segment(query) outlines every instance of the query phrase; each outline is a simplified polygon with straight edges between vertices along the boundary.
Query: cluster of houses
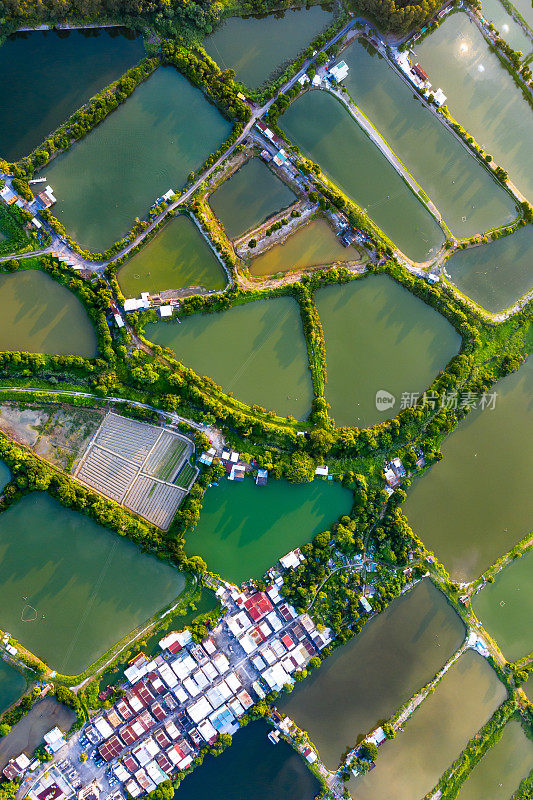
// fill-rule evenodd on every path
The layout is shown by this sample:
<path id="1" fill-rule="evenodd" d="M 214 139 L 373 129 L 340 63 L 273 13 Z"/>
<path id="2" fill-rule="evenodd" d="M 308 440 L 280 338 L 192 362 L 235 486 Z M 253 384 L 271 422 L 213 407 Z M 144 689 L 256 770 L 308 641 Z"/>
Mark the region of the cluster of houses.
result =
<path id="1" fill-rule="evenodd" d="M 243 481 L 248 470 L 257 469 L 256 484 L 260 486 L 266 486 L 268 482 L 268 470 L 260 468 L 258 463 L 254 460 L 251 464 L 245 463 L 240 460 L 240 453 L 229 450 L 223 450 L 219 454 L 214 446 L 209 448 L 198 457 L 198 462 L 207 466 L 211 466 L 216 458 L 224 467 L 226 476 L 229 480 L 236 481 Z"/>
<path id="2" fill-rule="evenodd" d="M 427 96 L 432 95 L 434 104 L 439 108 L 446 102 L 447 98 L 441 88 L 433 90 L 428 76 L 419 63 L 412 64 L 406 51 L 392 50 L 392 56 L 396 64 L 414 86 L 421 91 Z"/>
<path id="3" fill-rule="evenodd" d="M 35 215 L 44 209 L 51 207 L 57 201 L 53 193 L 52 187 L 48 185 L 30 201 L 28 201 L 15 192 L 12 187 L 5 185 L 0 191 L 0 198 L 9 206 L 15 205 L 19 208 L 23 209 L 34 215 L 31 221 L 34 227 L 38 229 L 42 228 L 42 224 L 39 219 Z"/>
<path id="4" fill-rule="evenodd" d="M 266 162 L 272 162 L 275 166 L 286 168 L 291 174 L 295 174 L 296 170 L 293 165 L 284 147 L 284 142 L 268 126 L 264 121 L 258 120 L 255 125 L 262 135 L 271 142 L 276 149 L 276 153 L 272 156 L 268 150 L 262 150 L 260 157 Z"/>

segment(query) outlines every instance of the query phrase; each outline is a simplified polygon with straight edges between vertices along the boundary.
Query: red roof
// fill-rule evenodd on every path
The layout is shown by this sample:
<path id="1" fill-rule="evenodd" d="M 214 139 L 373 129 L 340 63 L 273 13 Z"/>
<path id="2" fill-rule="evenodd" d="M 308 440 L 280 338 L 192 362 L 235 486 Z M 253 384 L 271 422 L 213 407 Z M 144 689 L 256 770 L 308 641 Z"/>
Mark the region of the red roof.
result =
<path id="1" fill-rule="evenodd" d="M 171 740 L 167 733 L 166 733 L 164 729 L 160 728 L 153 733 L 154 737 L 157 743 L 161 748 L 166 747 L 171 744 Z"/>
<path id="2" fill-rule="evenodd" d="M 294 646 L 294 642 L 288 633 L 285 633 L 281 638 L 282 643 L 289 649 L 293 647 Z"/>
<path id="3" fill-rule="evenodd" d="M 169 761 L 165 754 L 161 753 L 155 758 L 160 768 L 168 775 L 172 772 L 173 768 L 173 764 Z"/>
<path id="4" fill-rule="evenodd" d="M 182 648 L 182 645 L 176 640 L 167 647 L 170 653 L 174 655 L 180 652 Z"/>
<path id="5" fill-rule="evenodd" d="M 37 795 L 40 800 L 54 800 L 64 794 L 61 789 L 55 782 L 47 788 L 42 791 Z"/>
<path id="6" fill-rule="evenodd" d="M 98 749 L 100 755 L 105 761 L 109 761 L 116 757 L 121 751 L 123 749 L 124 745 L 118 735 L 114 735 L 100 746 Z"/>
<path id="7" fill-rule="evenodd" d="M 138 768 L 139 766 L 137 762 L 134 758 L 133 756 L 129 755 L 123 759 L 124 765 L 131 773 L 135 772 Z"/>
<path id="8" fill-rule="evenodd" d="M 274 609 L 267 595 L 263 592 L 257 592 L 245 601 L 244 606 L 247 611 L 254 622 L 258 622 L 268 613 Z"/>
<path id="9" fill-rule="evenodd" d="M 153 703 L 150 709 L 154 717 L 159 721 L 163 721 L 166 717 L 166 713 L 163 709 L 160 703 L 157 701 Z"/>

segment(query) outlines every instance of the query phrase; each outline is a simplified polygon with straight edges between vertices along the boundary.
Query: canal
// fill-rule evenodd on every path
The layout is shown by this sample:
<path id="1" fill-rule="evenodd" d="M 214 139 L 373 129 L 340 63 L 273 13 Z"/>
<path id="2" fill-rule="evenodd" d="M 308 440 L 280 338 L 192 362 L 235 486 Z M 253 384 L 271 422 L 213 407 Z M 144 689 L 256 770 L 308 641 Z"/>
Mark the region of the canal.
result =
<path id="1" fill-rule="evenodd" d="M 414 531 L 445 565 L 454 581 L 469 581 L 474 579 L 531 530 L 531 520 L 533 512 L 533 496 L 530 490 L 530 448 L 524 444 L 532 439 L 531 399 L 533 391 L 533 358 L 518 371 L 500 380 L 492 389 L 497 392 L 495 409 L 477 409 L 471 412 L 442 444 L 443 459 L 415 484 L 404 506 L 404 510 Z"/>
<path id="2" fill-rule="evenodd" d="M 441 87 L 448 98 L 446 105 L 453 116 L 499 164 L 507 170 L 511 179 L 529 200 L 533 200 L 533 160 L 530 153 L 530 143 L 533 138 L 533 116 L 511 76 L 500 63 L 496 54 L 491 52 L 481 33 L 464 13 L 455 13 L 444 21 L 434 33 L 415 47 L 415 58 L 426 72 L 432 84 Z"/>
<path id="3" fill-rule="evenodd" d="M 255 258 L 252 259 L 249 270 L 252 277 L 262 278 L 284 272 L 337 263 L 360 260 L 361 256 L 358 250 L 352 247 L 347 248 L 342 245 L 325 219 L 316 219 L 293 232 L 283 243 L 276 245 Z"/>
<path id="4" fill-rule="evenodd" d="M 171 221 L 143 248 L 124 263 L 117 275 L 120 287 L 126 297 L 139 297 L 141 292 L 156 293 L 165 290 L 199 286 L 207 290 L 221 290 L 226 284 L 225 273 L 220 263 L 192 220 L 185 215 L 181 215 Z"/>
<path id="5" fill-rule="evenodd" d="M 411 86 L 407 85 L 383 57 L 375 52 L 372 56 L 360 43 L 355 43 L 342 55 L 350 69 L 344 84 L 354 102 L 369 119 L 437 207 L 455 236 L 461 238 L 512 221 L 517 215 L 514 201 L 484 166 L 480 164 L 462 144 L 422 102 Z"/>
<path id="6" fill-rule="evenodd" d="M 305 342 L 297 303 L 290 296 L 246 303 L 221 313 L 199 314 L 181 318 L 181 323 L 153 323 L 146 326 L 146 337 L 157 344 L 171 348 L 181 362 L 195 370 L 200 375 L 207 375 L 240 400 L 249 404 L 258 403 L 283 415 L 291 414 L 303 420 L 310 412 L 313 396 Z"/>
<path id="7" fill-rule="evenodd" d="M 487 584 L 473 599 L 473 610 L 484 626 L 497 642 L 507 659 L 514 662 L 533 651 L 533 630 L 531 622 L 533 614 L 533 585 L 531 578 L 533 567 L 533 550 L 514 560 L 495 576 L 494 583 Z"/>
<path id="8" fill-rule="evenodd" d="M 208 568 L 226 580 L 239 584 L 252 577 L 260 577 L 282 556 L 291 550 L 310 541 L 314 535 L 324 530 L 342 514 L 349 514 L 353 502 L 351 493 L 336 482 L 318 480 L 305 484 L 291 484 L 283 480 L 270 480 L 266 487 L 257 486 L 252 478 L 247 477 L 243 482 L 235 482 L 222 478 L 218 486 L 207 489 L 199 523 L 188 536 L 185 549 L 189 555 L 199 555 L 208 563 Z"/>
<path id="9" fill-rule="evenodd" d="M 515 21 L 511 14 L 510 15 L 499 0 L 483 0 L 482 5 L 482 13 L 485 19 L 493 24 L 499 32 L 501 37 L 515 50 L 522 52 L 525 57 L 533 50 L 533 42 L 524 31 L 519 23 Z M 530 5 L 531 16 L 533 17 L 533 10 Z M 515 0 L 514 5 L 518 8 L 518 4 Z M 530 0 L 524 0 L 524 4 Z"/>
<path id="10" fill-rule="evenodd" d="M 29 269 L 10 274 L 0 274 L 0 302 L 2 309 L 0 320 L 0 350 L 31 352 L 64 355 L 70 354 L 91 358 L 97 354 L 97 338 L 87 313 L 82 304 L 74 294 L 40 270 Z"/>
<path id="11" fill-rule="evenodd" d="M 494 745 L 489 750 L 476 765 L 457 795 L 457 800 L 509 800 L 512 794 L 518 787 L 522 779 L 528 776 L 533 767 L 533 741 L 526 736 L 519 721 L 512 719 L 506 726 L 500 740 Z"/>
<path id="12" fill-rule="evenodd" d="M 322 91 L 309 91 L 296 100 L 280 119 L 280 125 L 292 141 L 299 146 L 306 156 L 321 166 L 327 176 L 368 213 L 390 239 L 411 259 L 422 262 L 434 255 L 445 238 L 437 223 L 389 162 L 336 98 Z"/>
<path id="13" fill-rule="evenodd" d="M 251 88 L 256 88 L 275 75 L 278 69 L 305 49 L 316 35 L 331 24 L 333 16 L 330 12 L 316 5 L 309 8 L 290 9 L 272 14 L 253 17 L 232 17 L 223 21 L 216 31 L 205 39 L 203 46 L 210 57 L 223 69 L 234 68 L 237 79 Z"/>
<path id="14" fill-rule="evenodd" d="M 191 170 L 197 169 L 211 152 L 217 149 L 230 132 L 231 126 L 205 96 L 172 67 L 160 67 L 154 74 L 138 87 L 128 99 L 85 138 L 55 160 L 46 169 L 46 176 L 58 201 L 52 210 L 70 235 L 84 248 L 97 252 L 102 251 L 124 236 L 132 226 L 136 216 L 145 217 L 156 198 L 171 188 L 176 190 L 183 186 Z"/>
<path id="15" fill-rule="evenodd" d="M 118 78 L 145 55 L 142 38 L 123 28 L 80 30 L 78 31 L 42 31 L 18 33 L 10 36 L 0 48 L 0 107 L 4 109 L 0 131 L 0 157 L 12 162 L 28 154 L 75 111 L 100 90 Z"/>
<path id="16" fill-rule="evenodd" d="M 370 276 L 346 285 L 332 285 L 316 291 L 315 298 L 325 337 L 327 368 L 326 398 L 331 405 L 331 413 L 337 424 L 364 427 L 384 421 L 399 412 L 402 392 L 423 392 L 460 348 L 460 336 L 445 318 L 401 286 L 386 276 Z M 385 390 L 395 397 L 395 403 L 388 409 L 376 409 L 376 394 L 377 390 Z"/>
<path id="17" fill-rule="evenodd" d="M 209 205 L 224 226 L 230 239 L 236 238 L 248 230 L 266 221 L 268 217 L 291 205 L 297 199 L 294 194 L 266 165 L 260 158 L 252 158 L 229 177 L 209 198 Z"/>
<path id="18" fill-rule="evenodd" d="M 7 663 L 0 659 L 0 714 L 19 698 L 24 691 L 26 686 L 26 682 L 22 674 Z M 0 737 L 0 744 L 2 740 Z"/>
<path id="19" fill-rule="evenodd" d="M 78 674 L 123 636 L 177 597 L 185 585 L 185 576 L 161 561 L 143 553 L 131 542 L 104 529 L 85 516 L 63 507 L 48 495 L 36 493 L 29 495 L 0 515 L 0 582 L 3 602 L 0 611 L 0 626 L 55 669 L 65 674 Z M 137 591 L 142 583 L 143 592 Z"/>
<path id="20" fill-rule="evenodd" d="M 460 646 L 465 637 L 465 627 L 442 593 L 428 580 L 422 580 L 408 593 L 394 600 L 384 611 L 369 622 L 358 636 L 339 648 L 288 695 L 277 703 L 279 708 L 305 730 L 318 748 L 322 759 L 329 768 L 335 769 L 347 747 L 352 747 L 380 722 L 387 719 L 432 678 Z"/>
<path id="21" fill-rule="evenodd" d="M 256 721 L 237 733 L 230 748 L 216 758 L 208 754 L 202 766 L 185 778 L 175 795 L 176 800 L 205 800 L 216 797 L 216 800 L 298 800 L 314 800 L 320 789 L 318 779 L 311 773 L 302 757 L 284 740 L 280 740 L 277 745 L 273 745 L 267 737 L 270 728 L 264 721 Z"/>
<path id="22" fill-rule="evenodd" d="M 31 758 L 36 747 L 43 743 L 43 735 L 55 727 L 59 727 L 64 733 L 68 731 L 76 719 L 76 713 L 71 709 L 61 704 L 53 697 L 45 697 L 34 705 L 30 711 L 14 726 L 8 736 L 0 739 L 0 769 L 4 768 L 8 761 L 24 752 Z"/>
<path id="23" fill-rule="evenodd" d="M 394 800 L 411 800 L 424 797 L 435 785 L 444 771 L 457 757 L 470 739 L 486 722 L 506 697 L 506 690 L 489 663 L 472 650 L 468 650 L 450 669 L 437 686 L 434 694 L 430 694 L 424 702 L 406 722 L 404 731 L 398 733 L 395 739 L 386 742 L 381 746 L 374 769 L 365 775 L 358 778 L 351 777 L 347 786 L 354 800 L 390 800 L 390 786 L 395 785 Z"/>
<path id="24" fill-rule="evenodd" d="M 533 225 L 526 225 L 513 234 L 482 245 L 454 252 L 445 265 L 445 271 L 461 291 L 492 313 L 497 313 L 510 306 L 533 286 L 531 267 L 533 261 Z"/>

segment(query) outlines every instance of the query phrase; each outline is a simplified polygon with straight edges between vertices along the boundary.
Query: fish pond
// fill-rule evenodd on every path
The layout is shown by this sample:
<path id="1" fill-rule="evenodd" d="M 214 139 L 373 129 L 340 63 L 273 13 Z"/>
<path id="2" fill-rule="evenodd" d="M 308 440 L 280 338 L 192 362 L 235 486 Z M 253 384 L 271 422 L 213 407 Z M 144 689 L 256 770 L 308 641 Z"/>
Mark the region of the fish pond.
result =
<path id="1" fill-rule="evenodd" d="M 327 175 L 369 215 L 392 241 L 408 256 L 416 261 L 424 262 L 434 255 L 444 240 L 443 232 L 434 219 L 385 157 L 336 98 L 322 91 L 311 91 L 296 99 L 281 118 L 279 123 L 285 132 L 311 160 L 319 164 Z"/>
<path id="2" fill-rule="evenodd" d="M 520 25 L 504 7 L 500 0 L 482 0 L 482 13 L 485 19 L 493 24 L 499 32 L 500 35 L 514 50 L 522 52 L 525 57 L 533 51 L 533 41 L 525 32 Z M 530 3 L 530 0 L 523 0 L 524 7 L 529 2 L 529 11 L 533 21 L 533 8 Z M 517 9 L 521 0 L 515 0 L 514 4 Z"/>
<path id="3" fill-rule="evenodd" d="M 352 247 L 345 248 L 336 236 L 327 222 L 323 219 L 316 219 L 299 228 L 282 243 L 274 246 L 252 260 L 249 268 L 250 276 L 260 278 L 270 275 L 317 266 L 360 260 L 361 256 L 357 250 Z"/>
<path id="4" fill-rule="evenodd" d="M 496 181 L 492 174 L 481 164 L 423 103 L 412 87 L 408 86 L 382 56 L 376 53 L 372 54 L 359 43 L 355 43 L 342 55 L 350 69 L 344 84 L 354 102 L 369 119 L 437 207 L 455 236 L 464 237 L 512 221 L 517 214 L 514 200 Z"/>
<path id="5" fill-rule="evenodd" d="M 64 507 L 46 494 L 30 494 L 0 515 L 0 585 L 2 589 L 2 606 L 0 610 L 0 626 L 55 669 L 65 674 L 78 674 L 119 639 L 177 597 L 184 587 L 185 579 L 181 573 L 154 557 L 144 554 L 132 543 L 104 529 L 85 516 Z M 143 592 L 137 591 L 142 583 Z"/>
<path id="6" fill-rule="evenodd" d="M 530 531 L 533 512 L 533 495 L 530 490 L 530 448 L 524 444 L 532 440 L 533 432 L 532 406 L 533 402 L 533 358 L 517 371 L 501 380 L 492 388 L 497 393 L 494 408 L 475 409 L 465 418 L 442 444 L 443 459 L 432 467 L 414 486 L 403 508 L 414 531 L 445 565 L 454 581 L 469 581 L 475 578 Z"/>
<path id="7" fill-rule="evenodd" d="M 0 300 L 2 311 L 0 318 L 0 350 L 17 351 L 64 355 L 70 354 L 90 358 L 95 356 L 97 351 L 97 337 L 89 318 L 82 304 L 74 294 L 40 270 L 28 269 L 16 273 L 0 275 Z"/>
<path id="8" fill-rule="evenodd" d="M 22 674 L 7 663 L 0 659 L 0 714 L 19 698 L 26 688 L 26 682 Z"/>
<path id="9" fill-rule="evenodd" d="M 515 662 L 533 650 L 533 584 L 531 577 L 533 570 L 533 550 L 530 550 L 521 557 L 516 558 L 495 576 L 494 583 L 489 583 L 478 593 L 473 601 L 473 608 L 478 618 L 496 641 L 508 660 Z"/>
<path id="10" fill-rule="evenodd" d="M 46 169 L 46 176 L 58 201 L 53 208 L 54 213 L 70 235 L 83 247 L 96 252 L 102 251 L 124 236 L 132 226 L 136 216 L 144 217 L 156 199 L 170 188 L 177 190 L 184 185 L 191 170 L 197 169 L 211 152 L 216 150 L 229 134 L 231 126 L 205 96 L 172 67 L 160 67 L 116 110 L 112 113 L 84 139 L 53 161 Z"/>
<path id="11" fill-rule="evenodd" d="M 533 278 L 531 268 L 533 261 L 533 225 L 526 225 L 513 234 L 482 245 L 454 252 L 445 265 L 445 271 L 461 291 L 492 313 L 497 313 L 510 306 L 533 286 Z"/>
<path id="12" fill-rule="evenodd" d="M 337 425 L 355 425 L 362 428 L 387 419 L 400 411 L 401 392 L 423 392 L 460 348 L 460 336 L 446 319 L 436 311 L 386 276 L 370 276 L 341 286 L 335 284 L 316 291 L 315 299 L 325 336 L 327 371 L 326 397 Z M 377 390 L 385 390 L 394 396 L 395 402 L 387 408 L 376 409 L 376 394 Z"/>
<path id="13" fill-rule="evenodd" d="M 316 5 L 309 8 L 290 9 L 267 15 L 229 18 L 223 21 L 216 31 L 204 40 L 203 45 L 209 56 L 223 69 L 234 68 L 237 79 L 251 88 L 257 88 L 271 77 L 287 62 L 294 59 L 302 50 L 306 48 L 314 37 L 331 24 L 334 16 L 328 11 Z"/>
<path id="14" fill-rule="evenodd" d="M 357 778 L 351 777 L 347 785 L 353 800 L 390 800 L 390 787 L 394 785 L 394 800 L 411 800 L 424 797 L 435 785 L 442 774 L 460 753 L 470 739 L 486 722 L 507 696 L 505 688 L 488 662 L 472 650 L 468 650 L 450 668 L 436 688 L 406 722 L 404 730 L 398 733 L 395 739 L 386 742 L 380 747 L 375 768 L 365 775 Z"/>
<path id="15" fill-rule="evenodd" d="M 213 252 L 192 220 L 184 215 L 180 215 L 169 223 L 144 247 L 126 262 L 120 269 L 117 276 L 121 288 L 126 297 L 138 297 L 141 292 L 157 293 L 161 291 L 199 286 L 207 290 L 221 290 L 226 285 L 225 272 Z"/>
<path id="16" fill-rule="evenodd" d="M 0 131 L 0 157 L 12 162 L 28 154 L 75 111 L 100 90 L 118 78 L 145 55 L 142 38 L 123 28 L 21 32 L 10 36 L 0 48 L 0 108 L 4 109 Z"/>
<path id="17" fill-rule="evenodd" d="M 171 349 L 179 360 L 200 374 L 212 378 L 226 391 L 232 392 L 236 398 L 249 404 L 258 403 L 283 415 L 291 414 L 302 419 L 310 412 L 313 395 L 305 342 L 297 303 L 288 296 L 242 304 L 222 313 L 198 314 L 181 318 L 181 324 L 160 322 L 147 325 L 144 334 L 152 342 Z"/>
<path id="18" fill-rule="evenodd" d="M 252 158 L 228 178 L 209 198 L 209 203 L 214 213 L 224 225 L 229 238 L 236 238 L 246 231 L 263 223 L 270 216 L 293 203 L 297 196 L 258 158 Z"/>
<path id="19" fill-rule="evenodd" d="M 351 747 L 379 723 L 388 718 L 430 680 L 461 645 L 465 635 L 464 625 L 443 594 L 428 580 L 423 580 L 409 592 L 396 599 L 381 613 L 367 624 L 359 635 L 339 648 L 288 695 L 277 704 L 282 712 L 289 715 L 299 726 L 308 732 L 328 767 L 335 769 L 346 747 Z"/>
<path id="20" fill-rule="evenodd" d="M 440 86 L 447 96 L 446 105 L 453 116 L 499 164 L 507 170 L 511 179 L 530 201 L 533 197 L 533 162 L 530 151 L 530 143 L 533 139 L 533 115 L 512 77 L 500 62 L 497 55 L 489 51 L 489 46 L 478 29 L 465 13 L 456 13 L 447 18 L 436 31 L 415 47 L 414 59 L 420 63 L 434 86 Z"/>
<path id="21" fill-rule="evenodd" d="M 239 584 L 251 577 L 260 577 L 282 556 L 291 550 L 310 541 L 314 535 L 326 529 L 340 515 L 349 513 L 353 502 L 351 493 L 336 482 L 319 480 L 304 484 L 293 484 L 280 480 L 270 480 L 267 486 L 257 486 L 250 477 L 241 482 L 234 482 L 223 478 L 218 485 L 207 489 L 199 522 L 188 536 L 185 550 L 190 555 L 199 555 L 206 561 L 208 568 L 226 580 Z"/>

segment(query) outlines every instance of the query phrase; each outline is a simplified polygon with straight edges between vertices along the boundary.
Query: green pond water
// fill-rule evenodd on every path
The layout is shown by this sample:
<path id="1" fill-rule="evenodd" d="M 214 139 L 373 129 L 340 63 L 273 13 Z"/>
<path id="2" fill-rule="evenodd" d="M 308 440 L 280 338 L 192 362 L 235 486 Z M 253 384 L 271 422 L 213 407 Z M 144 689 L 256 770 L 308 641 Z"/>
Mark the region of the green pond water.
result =
<path id="1" fill-rule="evenodd" d="M 289 296 L 243 304 L 221 313 L 195 315 L 183 318 L 181 323 L 154 323 L 146 326 L 146 337 L 153 342 L 170 348 L 181 362 L 192 368 L 200 375 L 207 375 L 240 400 L 250 404 L 256 403 L 284 415 L 291 414 L 298 418 L 305 418 L 310 411 L 313 396 L 305 343 L 297 303 Z"/>
<path id="2" fill-rule="evenodd" d="M 434 787 L 441 775 L 460 753 L 469 740 L 486 722 L 506 697 L 506 690 L 487 661 L 470 649 L 451 667 L 434 691 L 405 723 L 404 731 L 398 733 L 395 739 L 387 741 L 380 747 L 375 768 L 364 776 L 357 778 L 351 777 L 347 785 L 353 800 L 390 800 L 390 787 L 394 785 L 394 800 L 412 800 L 423 797 Z"/>
<path id="3" fill-rule="evenodd" d="M 249 270 L 252 276 L 261 277 L 291 270 L 295 270 L 358 259 L 360 254 L 352 247 L 347 248 L 342 245 L 327 222 L 322 219 L 317 219 L 302 227 L 292 234 L 281 244 L 275 246 L 252 260 Z"/>
<path id="4" fill-rule="evenodd" d="M 526 777 L 533 768 L 533 741 L 527 738 L 518 720 L 511 720 L 506 726 L 501 738 L 484 756 L 473 769 L 468 778 L 459 791 L 456 800 L 509 800 L 510 796 L 518 787 L 522 779 Z"/>
<path id="5" fill-rule="evenodd" d="M 514 560 L 495 576 L 495 583 L 489 583 L 476 596 L 473 602 L 473 609 L 487 630 L 497 642 L 507 659 L 515 662 L 533 650 L 533 585 L 531 578 L 533 567 L 533 550 Z"/>
<path id="6" fill-rule="evenodd" d="M 138 87 L 128 99 L 85 138 L 46 167 L 46 176 L 58 201 L 53 210 L 70 235 L 85 248 L 100 252 L 122 238 L 132 226 L 136 216 L 145 217 L 156 198 L 171 188 L 177 190 L 184 184 L 190 171 L 198 168 L 212 151 L 217 149 L 230 132 L 231 126 L 197 89 L 172 67 L 160 67 L 154 74 Z"/>
<path id="7" fill-rule="evenodd" d="M 297 196 L 258 158 L 252 158 L 239 169 L 210 196 L 209 203 L 214 213 L 224 225 L 229 238 L 236 238 L 248 230 L 264 222 L 267 218 L 292 204 Z"/>
<path id="8" fill-rule="evenodd" d="M 111 533 L 81 514 L 65 508 L 47 495 L 31 494 L 0 515 L 0 585 L 2 589 L 2 606 L 0 610 L 0 625 L 53 668 L 65 674 L 78 674 L 114 643 L 176 597 L 184 588 L 185 580 L 182 574 L 155 558 L 142 553 L 134 544 Z"/>
<path id="9" fill-rule="evenodd" d="M 319 781 L 307 767 L 305 761 L 283 738 L 274 747 L 267 737 L 270 727 L 263 721 L 255 722 L 236 734 L 231 747 L 218 757 L 207 756 L 202 766 L 184 779 L 175 795 L 178 800 L 209 800 L 214 797 L 218 800 L 303 800 L 313 800 L 320 790 Z"/>
<path id="10" fill-rule="evenodd" d="M 530 490 L 530 444 L 532 436 L 533 359 L 529 359 L 517 372 L 502 379 L 493 388 L 497 393 L 495 409 L 473 410 L 442 444 L 443 459 L 415 484 L 404 506 L 404 510 L 414 531 L 445 565 L 453 580 L 469 581 L 475 578 L 530 531 L 533 511 L 533 496 Z"/>
<path id="11" fill-rule="evenodd" d="M 333 15 L 316 5 L 308 9 L 293 9 L 259 17 L 232 17 L 222 22 L 215 32 L 205 39 L 203 46 L 210 57 L 217 62 L 221 69 L 231 68 L 235 70 L 237 79 L 254 89 L 266 81 L 286 62 L 293 59 L 305 48 L 316 35 L 332 23 Z"/>
<path id="12" fill-rule="evenodd" d="M 492 22 L 502 37 L 514 50 L 521 51 L 525 57 L 533 50 L 533 42 L 524 31 L 521 26 L 506 10 L 499 0 L 483 0 L 482 5 L 482 13 L 484 17 L 488 22 Z M 531 14 L 533 18 L 533 10 L 530 5 Z M 517 7 L 516 1 L 514 4 Z"/>
<path id="13" fill-rule="evenodd" d="M 9 468 L 4 463 L 0 461 L 0 493 L 11 479 L 11 474 Z"/>
<path id="14" fill-rule="evenodd" d="M 533 284 L 532 268 L 533 260 L 533 225 L 526 225 L 513 234 L 477 247 L 456 251 L 446 263 L 445 270 L 459 289 L 489 311 L 497 313 L 508 307 L 529 290 Z"/>
<path id="15" fill-rule="evenodd" d="M 433 218 L 384 156 L 340 103 L 332 96 L 324 92 L 312 91 L 305 94 L 294 102 L 280 119 L 281 127 L 309 158 L 320 164 L 325 173 L 370 216 L 405 254 L 417 261 L 425 261 L 433 255 L 443 242 L 443 233 Z"/>
<path id="16" fill-rule="evenodd" d="M 316 480 L 311 483 L 295 485 L 284 481 L 270 480 L 266 487 L 258 487 L 250 477 L 241 482 L 234 482 L 223 478 L 218 485 L 207 490 L 199 523 L 187 538 L 186 550 L 189 555 L 199 555 L 208 563 L 208 568 L 226 580 L 239 584 L 251 577 L 260 577 L 282 556 L 294 548 L 310 541 L 314 535 L 326 529 L 340 515 L 349 513 L 352 505 L 352 494 L 336 482 Z"/>
<path id="17" fill-rule="evenodd" d="M 339 648 L 288 695 L 277 706 L 310 734 L 327 766 L 336 769 L 343 752 L 404 704 L 422 687 L 426 684 L 460 646 L 465 636 L 465 627 L 442 593 L 428 580 L 423 580 L 408 593 L 396 599 L 380 614 L 369 622 L 358 636 Z"/>
<path id="18" fill-rule="evenodd" d="M 513 0 L 513 4 L 514 6 L 525 20 L 531 29 L 533 29 L 533 6 L 530 0 Z"/>
<path id="19" fill-rule="evenodd" d="M 377 129 L 440 211 L 451 230 L 458 237 L 465 237 L 510 221 L 516 217 L 515 203 L 493 177 L 463 146 L 432 112 L 423 105 L 419 97 L 396 73 L 382 56 L 369 54 L 363 46 L 356 42 L 342 55 L 350 69 L 344 84 L 353 100 Z"/>
<path id="20" fill-rule="evenodd" d="M 74 294 L 41 271 L 29 269 L 15 273 L 0 275 L 0 303 L 3 311 L 0 317 L 0 350 L 13 351 L 36 352 L 48 354 L 72 354 L 89 358 L 95 356 L 97 351 L 97 338 L 89 318 L 82 304 Z"/>
<path id="21" fill-rule="evenodd" d="M 447 320 L 422 301 L 387 277 L 371 276 L 360 281 L 354 281 L 347 285 L 332 285 L 316 292 L 315 299 L 325 336 L 327 367 L 326 397 L 331 406 L 331 413 L 338 425 L 365 427 L 393 416 L 400 410 L 402 392 L 423 392 L 460 347 L 460 337 Z M 376 392 L 383 389 L 391 393 L 396 397 L 393 407 L 385 410 L 376 410 Z"/>
<path id="22" fill-rule="evenodd" d="M 19 698 L 26 686 L 26 682 L 22 674 L 0 659 L 0 714 Z"/>
<path id="23" fill-rule="evenodd" d="M 143 248 L 125 263 L 120 269 L 117 276 L 122 292 L 128 297 L 138 297 L 144 290 L 153 293 L 170 289 L 177 289 L 193 286 L 200 286 L 209 290 L 221 290 L 226 285 L 225 274 L 220 264 L 196 226 L 188 217 L 181 215 L 168 224 Z"/>
<path id="24" fill-rule="evenodd" d="M 435 32 L 415 48 L 415 58 L 427 73 L 432 84 L 441 87 L 448 98 L 446 104 L 450 112 L 456 119 L 494 159 L 496 163 L 508 170 L 511 179 L 529 200 L 533 199 L 533 161 L 530 150 L 530 143 L 533 138 L 533 116 L 519 89 L 514 83 L 512 77 L 500 63 L 496 54 L 492 53 L 479 30 L 464 13 L 456 13 L 444 21 Z"/>
<path id="25" fill-rule="evenodd" d="M 4 111 L 0 128 L 0 157 L 13 161 L 28 154 L 92 96 L 119 77 L 145 55 L 142 38 L 122 28 L 78 31 L 40 31 L 19 33 L 9 37 L 0 49 L 0 106 Z"/>

